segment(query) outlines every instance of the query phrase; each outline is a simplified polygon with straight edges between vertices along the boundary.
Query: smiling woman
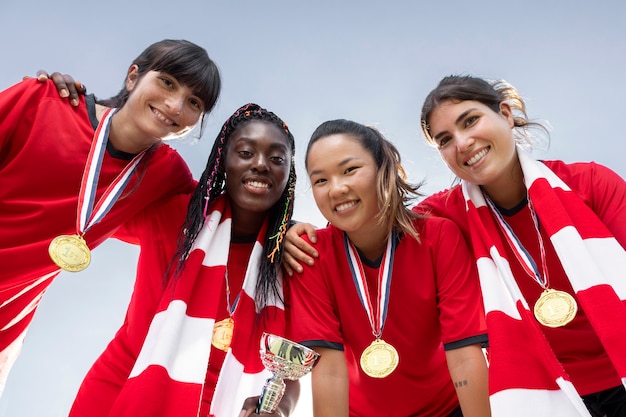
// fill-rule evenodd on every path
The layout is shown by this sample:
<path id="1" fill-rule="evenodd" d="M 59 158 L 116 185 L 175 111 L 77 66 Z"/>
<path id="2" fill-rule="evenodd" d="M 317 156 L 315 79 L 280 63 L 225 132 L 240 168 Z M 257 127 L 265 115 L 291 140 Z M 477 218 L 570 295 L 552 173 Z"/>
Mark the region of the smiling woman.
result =
<path id="1" fill-rule="evenodd" d="M 313 134 L 308 146 L 305 162 L 317 206 L 331 225 L 316 232 L 319 257 L 313 266 L 305 265 L 301 275 L 291 280 L 293 303 L 293 333 L 295 340 L 319 352 L 321 357 L 311 376 L 312 390 L 315 417 L 356 415 L 361 416 L 489 416 L 487 369 L 480 343 L 486 341 L 479 287 L 468 248 L 459 230 L 451 221 L 421 216 L 406 206 L 418 193 L 418 187 L 406 183 L 398 150 L 375 129 L 347 120 L 333 120 L 321 124 Z"/>
<path id="2" fill-rule="evenodd" d="M 263 120 L 252 120 L 237 129 L 231 136 L 225 148 L 225 169 L 226 187 L 229 191 L 232 212 L 234 216 L 240 219 L 233 227 L 233 234 L 240 236 L 249 236 L 256 235 L 259 225 L 266 216 L 266 212 L 278 199 L 284 190 L 284 183 L 288 176 L 290 163 L 294 158 L 290 144 L 286 141 L 282 142 L 273 139 L 284 135 L 284 131 L 274 124 Z"/>
<path id="3" fill-rule="evenodd" d="M 236 111 L 224 124 L 216 139 L 205 169 L 194 192 L 173 198 L 155 208 L 149 208 L 119 231 L 142 244 L 135 287 L 124 324 L 92 367 L 83 382 L 70 413 L 72 417 L 136 416 L 143 415 L 170 417 L 237 417 L 243 409 L 248 417 L 253 414 L 269 372 L 264 369 L 258 354 L 262 332 L 285 335 L 284 287 L 280 271 L 283 237 L 292 214 L 296 176 L 294 164 L 295 143 L 287 125 L 275 114 L 254 104 L 247 104 Z M 290 381 L 278 412 L 289 416 L 299 395 L 299 383 Z"/>
<path id="4" fill-rule="evenodd" d="M 489 333 L 491 402 L 494 416 L 517 416 L 538 415 L 539 408 L 552 416 L 599 416 L 622 417 L 626 415 L 626 355 L 626 290 L 623 277 L 626 262 L 626 182 L 610 169 L 595 163 L 565 163 L 561 161 L 536 161 L 524 150 L 538 138 L 530 134 L 533 127 L 542 128 L 527 118 L 525 105 L 518 91 L 506 81 L 489 82 L 477 77 L 452 75 L 442 79 L 424 100 L 421 123 L 427 140 L 435 145 L 449 169 L 462 180 L 460 185 L 425 199 L 420 209 L 454 220 L 472 243 L 485 303 Z"/>
<path id="5" fill-rule="evenodd" d="M 213 108 L 219 94 L 221 82 L 217 68 L 203 48 L 185 40 L 164 40 L 148 47 L 130 65 L 121 91 L 113 98 L 101 101 L 90 95 L 81 98 L 76 109 L 60 97 L 53 83 L 26 80 L 0 93 L 0 231 L 0 360 L 0 391 L 21 348 L 23 340 L 43 293 L 62 269 L 76 273 L 89 265 L 92 249 L 112 235 L 117 228 L 153 202 L 193 188 L 193 180 L 187 166 L 177 152 L 161 142 L 164 137 L 188 129 Z"/>

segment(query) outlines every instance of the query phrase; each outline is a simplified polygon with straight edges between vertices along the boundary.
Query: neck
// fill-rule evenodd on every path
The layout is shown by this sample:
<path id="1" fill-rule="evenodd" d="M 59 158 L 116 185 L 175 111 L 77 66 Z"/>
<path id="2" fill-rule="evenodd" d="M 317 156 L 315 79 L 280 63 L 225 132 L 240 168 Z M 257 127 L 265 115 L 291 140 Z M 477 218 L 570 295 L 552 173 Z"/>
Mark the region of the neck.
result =
<path id="1" fill-rule="evenodd" d="M 161 139 L 148 138 L 133 128 L 134 124 L 125 122 L 128 118 L 122 108 L 115 113 L 112 117 L 109 129 L 109 135 L 108 139 L 111 144 L 116 150 L 132 154 L 137 154 L 149 148 Z M 96 118 L 101 121 L 107 107 L 96 104 Z"/>
<path id="2" fill-rule="evenodd" d="M 375 231 L 370 230 L 362 232 L 346 232 L 350 241 L 361 253 L 366 258 L 373 261 L 381 257 L 386 249 L 387 241 L 389 237 L 386 228 L 378 226 Z"/>
<path id="3" fill-rule="evenodd" d="M 241 209 L 236 208 L 231 203 L 232 221 L 231 231 L 232 235 L 231 239 L 245 239 L 252 236 L 256 239 L 268 213 L 252 213 L 248 212 L 244 213 L 240 213 Z"/>
<path id="4" fill-rule="evenodd" d="M 526 187 L 524 183 L 524 178 L 519 159 L 516 158 L 514 163 L 508 173 L 506 173 L 497 181 L 491 184 L 482 186 L 484 191 L 494 203 L 497 206 L 506 209 L 511 209 L 515 207 L 526 197 L 527 191 Z"/>

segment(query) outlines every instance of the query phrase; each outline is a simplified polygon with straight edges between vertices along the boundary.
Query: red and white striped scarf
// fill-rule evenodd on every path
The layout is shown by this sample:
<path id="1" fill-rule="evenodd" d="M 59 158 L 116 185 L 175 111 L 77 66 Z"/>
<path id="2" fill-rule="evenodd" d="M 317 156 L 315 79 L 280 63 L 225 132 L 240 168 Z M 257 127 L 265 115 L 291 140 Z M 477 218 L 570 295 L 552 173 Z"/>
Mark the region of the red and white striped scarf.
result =
<path id="1" fill-rule="evenodd" d="M 558 417 L 589 416 L 585 406 L 548 343 L 513 277 L 509 264 L 518 260 L 507 260 L 496 222 L 478 186 L 463 181 L 462 188 L 468 214 L 471 237 L 481 282 L 489 331 L 490 395 L 493 417 L 542 416 Z M 623 275 L 626 268 L 626 252 L 596 215 L 572 190 L 545 165 L 533 159 L 522 150 L 517 149 L 529 197 L 552 243 L 575 292 L 577 299 L 602 343 L 624 385 L 626 385 L 626 304 L 626 280 Z M 575 220 L 569 213 L 576 213 Z"/>
<path id="2" fill-rule="evenodd" d="M 211 349 L 212 334 L 219 300 L 225 296 L 224 284 L 231 234 L 231 216 L 227 197 L 217 199 L 206 219 L 205 225 L 197 237 L 182 274 L 167 291 L 153 320 L 134 367 L 110 414 L 117 417 L 130 416 L 193 417 L 198 416 Z M 249 259 L 241 293 L 233 316 L 234 332 L 231 344 L 223 363 L 211 405 L 211 417 L 238 417 L 245 399 L 252 396 L 260 395 L 265 382 L 271 375 L 262 365 L 259 353 L 261 333 L 265 331 L 280 335 L 284 333 L 284 307 L 281 300 L 271 297 L 263 311 L 258 311 L 254 299 L 267 225 L 266 221 L 258 236 Z"/>

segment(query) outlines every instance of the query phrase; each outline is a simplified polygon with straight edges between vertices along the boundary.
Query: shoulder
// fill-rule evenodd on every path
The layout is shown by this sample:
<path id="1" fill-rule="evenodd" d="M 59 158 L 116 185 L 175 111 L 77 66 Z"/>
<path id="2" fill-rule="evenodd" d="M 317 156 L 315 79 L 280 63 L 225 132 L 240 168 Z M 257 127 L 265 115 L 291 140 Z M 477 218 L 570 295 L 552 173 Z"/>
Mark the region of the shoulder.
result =
<path id="1" fill-rule="evenodd" d="M 582 194 L 587 194 L 593 192 L 594 188 L 603 185 L 609 185 L 618 182 L 623 182 L 623 179 L 613 170 L 605 166 L 592 161 L 590 162 L 580 162 L 568 163 L 558 160 L 551 160 L 549 161 L 541 161 L 572 189 Z"/>
<path id="2" fill-rule="evenodd" d="M 12 103 L 17 104 L 18 108 L 29 105 L 34 107 L 38 103 L 45 101 L 54 101 L 65 104 L 71 109 L 69 102 L 64 103 L 64 99 L 60 97 L 54 84 L 52 81 L 42 82 L 35 79 L 26 79 L 4 90 L 0 95 L 0 100 L 6 105 Z"/>
<path id="3" fill-rule="evenodd" d="M 155 155 L 162 159 L 166 161 L 178 163 L 181 162 L 186 165 L 182 157 L 177 150 L 174 149 L 166 143 L 162 142 L 155 147 Z"/>
<path id="4" fill-rule="evenodd" d="M 425 214 L 430 214 L 439 215 L 460 209 L 461 208 L 464 212 L 464 200 L 461 187 L 462 186 L 458 185 L 455 187 L 437 192 L 427 197 L 414 207 L 414 211 L 415 211 Z"/>
<path id="5" fill-rule="evenodd" d="M 327 227 L 316 229 L 316 233 L 317 241 L 316 246 L 324 246 L 332 244 L 333 241 L 341 239 L 343 235 L 342 231 L 331 225 L 328 225 Z M 306 235 L 302 235 L 302 237 L 307 243 L 311 243 Z"/>
<path id="6" fill-rule="evenodd" d="M 330 225 L 326 227 L 316 230 L 317 243 L 312 244 L 318 251 L 320 254 L 319 258 L 324 260 L 327 259 L 335 258 L 339 252 L 343 254 L 344 239 L 342 231 L 334 226 Z M 301 236 L 307 243 L 311 243 L 306 235 Z"/>
<path id="7" fill-rule="evenodd" d="M 181 193 L 154 202 L 131 219 L 125 226 L 133 235 L 141 236 L 141 243 L 163 245 L 163 242 L 171 239 L 175 239 L 186 216 L 191 194 L 185 193 Z M 155 236 L 159 236 L 159 239 L 151 239 Z M 150 240 L 145 238 L 150 236 Z"/>
<path id="8" fill-rule="evenodd" d="M 420 243 L 423 245 L 436 244 L 439 242 L 444 241 L 457 240 L 462 235 L 458 225 L 453 221 L 445 217 L 430 215 L 429 217 L 414 220 L 414 225 L 420 236 Z"/>
<path id="9" fill-rule="evenodd" d="M 154 150 L 148 161 L 148 169 L 155 174 L 158 179 L 164 181 L 163 186 L 167 185 L 179 191 L 192 191 L 195 187 L 196 183 L 189 167 L 180 154 L 168 145 L 164 143 L 160 143 Z"/>

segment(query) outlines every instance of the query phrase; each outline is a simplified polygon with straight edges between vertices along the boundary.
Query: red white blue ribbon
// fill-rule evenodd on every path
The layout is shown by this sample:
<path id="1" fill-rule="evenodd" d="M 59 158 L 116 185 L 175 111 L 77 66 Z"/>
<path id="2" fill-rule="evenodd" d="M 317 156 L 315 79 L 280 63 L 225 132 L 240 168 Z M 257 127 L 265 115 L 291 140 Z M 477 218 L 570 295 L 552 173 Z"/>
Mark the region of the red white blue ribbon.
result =
<path id="1" fill-rule="evenodd" d="M 80 235 L 84 234 L 87 230 L 102 219 L 108 213 L 119 197 L 126 186 L 137 165 L 145 154 L 145 150 L 134 157 L 107 188 L 94 207 L 95 197 L 107 142 L 112 118 L 117 109 L 107 109 L 104 114 L 100 123 L 96 129 L 81 181 L 78 203 L 77 224 L 77 230 Z"/>
<path id="2" fill-rule="evenodd" d="M 494 214 L 499 225 L 505 236 L 505 238 L 522 267 L 528 275 L 536 281 L 542 288 L 547 289 L 549 285 L 549 277 L 547 269 L 545 250 L 539 228 L 538 217 L 532 205 L 530 198 L 527 198 L 529 208 L 538 239 L 540 250 L 542 264 L 543 276 L 540 274 L 539 269 L 527 250 L 519 240 L 510 226 L 506 221 L 488 196 L 484 194 L 485 199 L 489 207 Z"/>
<path id="3" fill-rule="evenodd" d="M 373 335 L 378 339 L 381 337 L 386 319 L 388 308 L 394 256 L 396 243 L 396 235 L 393 231 L 388 239 L 386 249 L 383 255 L 377 281 L 378 287 L 376 301 L 376 310 L 374 310 L 364 270 L 360 259 L 355 247 L 349 240 L 346 233 L 344 233 L 344 244 L 352 276 L 361 302 L 365 310 L 369 320 Z"/>

